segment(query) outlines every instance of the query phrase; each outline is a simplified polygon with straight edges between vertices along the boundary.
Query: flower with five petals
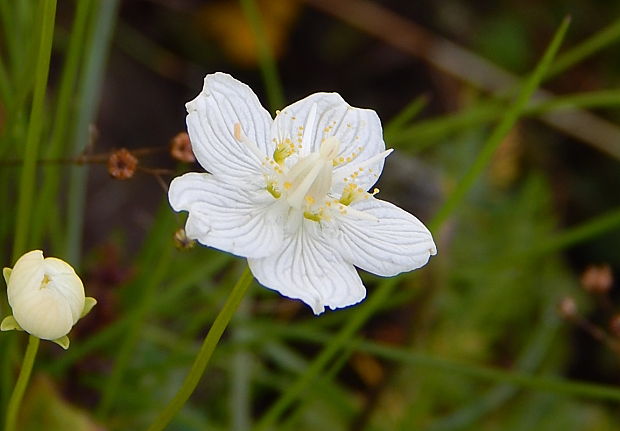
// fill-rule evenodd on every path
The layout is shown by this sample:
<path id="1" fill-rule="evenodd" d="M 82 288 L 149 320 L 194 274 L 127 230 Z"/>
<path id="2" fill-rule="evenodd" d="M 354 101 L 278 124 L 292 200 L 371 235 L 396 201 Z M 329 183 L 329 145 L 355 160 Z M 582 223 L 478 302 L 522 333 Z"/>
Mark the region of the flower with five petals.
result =
<path id="1" fill-rule="evenodd" d="M 274 120 L 260 104 L 257 97 L 248 86 L 223 73 L 206 75 L 202 92 L 186 105 L 188 131 L 195 156 L 207 173 L 188 173 L 174 179 L 169 188 L 169 201 L 174 211 L 189 211 L 186 228 L 187 236 L 205 245 L 247 258 L 252 273 L 261 284 L 288 297 L 302 300 L 318 315 L 327 307 L 334 309 L 354 304 L 365 298 L 365 289 L 355 267 L 382 276 L 391 276 L 423 266 L 437 252 L 431 233 L 416 217 L 392 204 L 375 198 L 378 189 L 372 189 L 391 150 L 385 150 L 380 120 L 373 110 L 350 107 L 337 93 L 315 93 L 279 111 Z"/>

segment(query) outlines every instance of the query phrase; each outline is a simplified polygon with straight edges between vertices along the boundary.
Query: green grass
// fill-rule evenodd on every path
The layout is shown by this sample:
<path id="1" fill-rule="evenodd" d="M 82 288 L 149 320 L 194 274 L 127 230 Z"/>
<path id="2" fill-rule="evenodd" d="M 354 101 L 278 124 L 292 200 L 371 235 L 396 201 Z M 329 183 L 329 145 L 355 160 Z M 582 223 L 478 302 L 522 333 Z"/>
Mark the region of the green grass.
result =
<path id="1" fill-rule="evenodd" d="M 426 207 L 439 252 L 423 270 L 386 279 L 362 274 L 369 296 L 359 305 L 316 317 L 273 292 L 256 286 L 241 301 L 251 280 L 247 272 L 238 280 L 242 260 L 201 246 L 184 252 L 173 249 L 172 236 L 184 218 L 173 214 L 163 193 L 157 210 L 147 212 L 139 242 L 127 244 L 132 235 L 121 228 L 105 241 L 121 252 L 114 270 L 131 274 L 119 283 L 100 284 L 101 303 L 83 324 L 95 328 L 75 335 L 67 352 L 43 342 L 33 375 L 43 373 L 64 393 L 50 396 L 49 405 L 66 401 L 81 408 L 86 418 L 112 430 L 151 429 L 190 430 L 261 430 L 358 429 L 373 430 L 554 429 L 547 412 L 569 429 L 614 429 L 620 426 L 614 409 L 619 399 L 617 356 L 594 341 L 584 346 L 597 368 L 575 377 L 571 365 L 583 360 L 570 325 L 560 319 L 555 306 L 564 295 L 574 297 L 583 316 L 604 324 L 617 305 L 602 305 L 579 289 L 579 266 L 565 254 L 600 246 L 584 264 L 605 255 L 612 265 L 620 261 L 614 245 L 620 229 L 619 201 L 613 195 L 605 202 L 590 201 L 606 183 L 616 181 L 606 168 L 586 171 L 585 160 L 599 156 L 584 152 L 584 172 L 567 172 L 539 160 L 561 160 L 553 143 L 564 139 L 522 121 L 572 109 L 593 110 L 612 122 L 618 119 L 619 90 L 601 86 L 567 92 L 548 100 L 531 100 L 538 89 L 597 58 L 612 75 L 615 68 L 609 49 L 620 37 L 618 19 L 589 36 L 567 35 L 568 19 L 563 21 L 530 74 L 503 99 L 478 95 L 451 114 L 436 113 L 443 96 L 425 92 L 412 98 L 393 119 L 384 119 L 386 145 L 400 150 L 386 161 L 386 179 L 395 167 L 390 158 L 402 157 L 412 184 L 419 173 L 436 193 Z M 198 74 L 193 64 L 179 76 L 160 66 L 158 53 L 176 54 L 173 34 L 226 63 L 209 40 L 200 39 L 199 10 L 191 22 L 185 11 L 157 6 L 149 24 L 166 23 L 157 34 L 125 17 L 119 34 L 114 33 L 120 5 L 116 0 L 87 0 L 59 5 L 62 19 L 56 19 L 54 0 L 0 2 L 0 199 L 8 204 L 0 221 L 3 265 L 8 267 L 26 250 L 38 247 L 71 263 L 86 280 L 86 293 L 97 288 L 105 264 L 96 251 L 101 245 L 85 242 L 84 231 L 93 229 L 85 215 L 94 198 L 87 186 L 90 170 L 104 168 L 61 164 L 39 164 L 40 160 L 79 156 L 90 142 L 90 126 L 98 123 L 112 40 L 119 37 L 124 58 L 185 88 Z M 281 109 L 287 101 L 278 66 L 287 58 L 275 58 L 263 16 L 271 11 L 259 2 L 241 0 L 237 18 L 248 24 L 259 54 L 258 69 L 242 73 L 261 74 L 270 110 Z M 24 333 L 1 333 L 0 338 L 0 403 L 3 417 L 26 340 Z M 517 125 L 535 151 L 518 159 L 518 176 L 507 185 L 496 185 L 493 167 L 503 155 L 499 150 Z M 336 52 L 360 61 L 359 52 L 373 42 L 338 23 L 321 24 L 320 32 L 339 39 L 338 51 L 324 47 L 306 52 Z M 25 419 L 24 429 L 50 429 L 44 406 L 33 406 L 34 395 L 26 391 L 23 410 L 41 408 Z M 560 204 L 583 195 L 587 211 L 567 219 Z M 306 20 L 318 19 L 304 9 L 289 43 L 304 39 Z M 396 190 L 391 197 L 407 206 L 415 188 Z M 322 66 L 327 74 L 338 74 L 334 58 Z M 5 294 L 0 296 L 2 318 L 10 312 Z M 75 415 L 57 408 L 54 413 L 70 421 Z M 138 115 L 115 106 L 116 115 Z M 406 164 L 414 153 L 421 165 Z M 213 71 L 209 63 L 199 73 Z M 416 169 L 429 166 L 429 175 Z"/>

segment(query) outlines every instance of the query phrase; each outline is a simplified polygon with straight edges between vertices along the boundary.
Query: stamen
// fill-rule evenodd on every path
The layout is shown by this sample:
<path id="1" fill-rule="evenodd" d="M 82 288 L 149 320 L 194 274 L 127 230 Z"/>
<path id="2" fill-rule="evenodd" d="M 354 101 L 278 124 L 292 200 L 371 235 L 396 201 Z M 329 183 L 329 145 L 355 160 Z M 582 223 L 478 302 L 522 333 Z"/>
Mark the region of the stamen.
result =
<path id="1" fill-rule="evenodd" d="M 238 142 L 242 142 L 244 137 L 242 134 L 241 124 L 239 123 L 235 123 L 234 126 L 234 137 Z"/>
<path id="2" fill-rule="evenodd" d="M 259 150 L 256 144 L 248 139 L 243 132 L 242 127 L 240 123 L 235 123 L 233 126 L 233 136 L 235 140 L 245 145 L 255 156 L 258 160 L 262 160 L 264 156 Z"/>
<path id="3" fill-rule="evenodd" d="M 316 213 L 312 213 L 307 211 L 303 213 L 303 217 L 307 219 L 312 221 L 319 222 L 321 221 L 321 215 Z"/>
<path id="4" fill-rule="evenodd" d="M 289 139 L 288 139 L 283 142 L 279 142 L 276 147 L 273 154 L 273 158 L 278 165 L 282 166 L 286 158 L 292 154 L 294 150 L 294 146 Z"/>
<path id="5" fill-rule="evenodd" d="M 266 189 L 274 198 L 278 199 L 281 197 L 281 193 L 277 188 L 277 187 L 276 183 L 272 181 L 268 183 Z"/>

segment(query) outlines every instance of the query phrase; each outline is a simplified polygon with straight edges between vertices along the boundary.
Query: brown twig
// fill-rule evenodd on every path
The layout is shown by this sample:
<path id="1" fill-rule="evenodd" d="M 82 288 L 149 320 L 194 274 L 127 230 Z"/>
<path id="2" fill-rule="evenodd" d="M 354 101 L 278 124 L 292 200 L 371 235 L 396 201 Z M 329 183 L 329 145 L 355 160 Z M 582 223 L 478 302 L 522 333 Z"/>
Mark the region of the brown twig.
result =
<path id="1" fill-rule="evenodd" d="M 371 1 L 365 0 L 305 0 L 307 4 L 334 16 L 351 25 L 399 49 L 422 59 L 432 66 L 460 80 L 497 95 L 505 95 L 520 84 L 519 77 L 499 67 L 487 60 L 446 39 L 435 35 L 418 25 Z M 549 113 L 539 116 L 543 122 L 572 137 L 580 140 L 615 158 L 620 160 L 620 128 L 613 124 L 581 109 L 574 109 Z M 555 97 L 552 93 L 541 89 L 535 95 L 533 99 L 540 102 Z"/>

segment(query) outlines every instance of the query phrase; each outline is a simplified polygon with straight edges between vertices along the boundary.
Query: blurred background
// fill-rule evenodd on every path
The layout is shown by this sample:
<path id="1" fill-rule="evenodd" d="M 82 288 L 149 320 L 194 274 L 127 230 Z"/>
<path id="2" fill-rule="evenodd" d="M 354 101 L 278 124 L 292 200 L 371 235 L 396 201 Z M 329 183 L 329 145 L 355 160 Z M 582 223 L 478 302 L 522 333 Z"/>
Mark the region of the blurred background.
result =
<path id="1" fill-rule="evenodd" d="M 316 91 L 336 91 L 352 106 L 375 109 L 383 122 L 387 147 L 393 148 L 379 183 L 380 197 L 406 209 L 431 226 L 439 252 L 423 270 L 390 280 L 362 274 L 369 293 L 364 304 L 314 317 L 308 308 L 255 284 L 242 304 L 194 395 L 168 430 L 612 430 L 620 428 L 620 298 L 616 276 L 620 267 L 620 1 L 504 1 L 289 0 L 196 1 L 190 0 L 88 0 L 58 2 L 30 224 L 20 229 L 15 205 L 36 76 L 42 1 L 0 2 L 0 196 L 5 203 L 0 230 L 3 264 L 11 267 L 14 230 L 26 229 L 28 248 L 40 248 L 73 264 L 100 305 L 72 331 L 72 347 L 66 352 L 49 342 L 42 348 L 23 407 L 20 430 L 144 430 L 181 384 L 201 342 L 245 264 L 243 260 L 212 250 L 173 241 L 186 216 L 172 213 L 164 189 L 174 175 L 202 168 L 173 158 L 169 142 L 185 129 L 185 103 L 199 94 L 205 74 L 223 70 L 249 85 L 271 113 Z M 572 20 L 561 47 L 522 117 L 493 145 L 492 137 L 566 16 Z M 24 334 L 1 333 L 3 402 L 23 352 Z M 106 166 L 109 155 L 123 147 L 134 153 L 139 168 L 123 181 Z M 447 210 L 459 185 L 472 174 L 473 186 Z"/>

